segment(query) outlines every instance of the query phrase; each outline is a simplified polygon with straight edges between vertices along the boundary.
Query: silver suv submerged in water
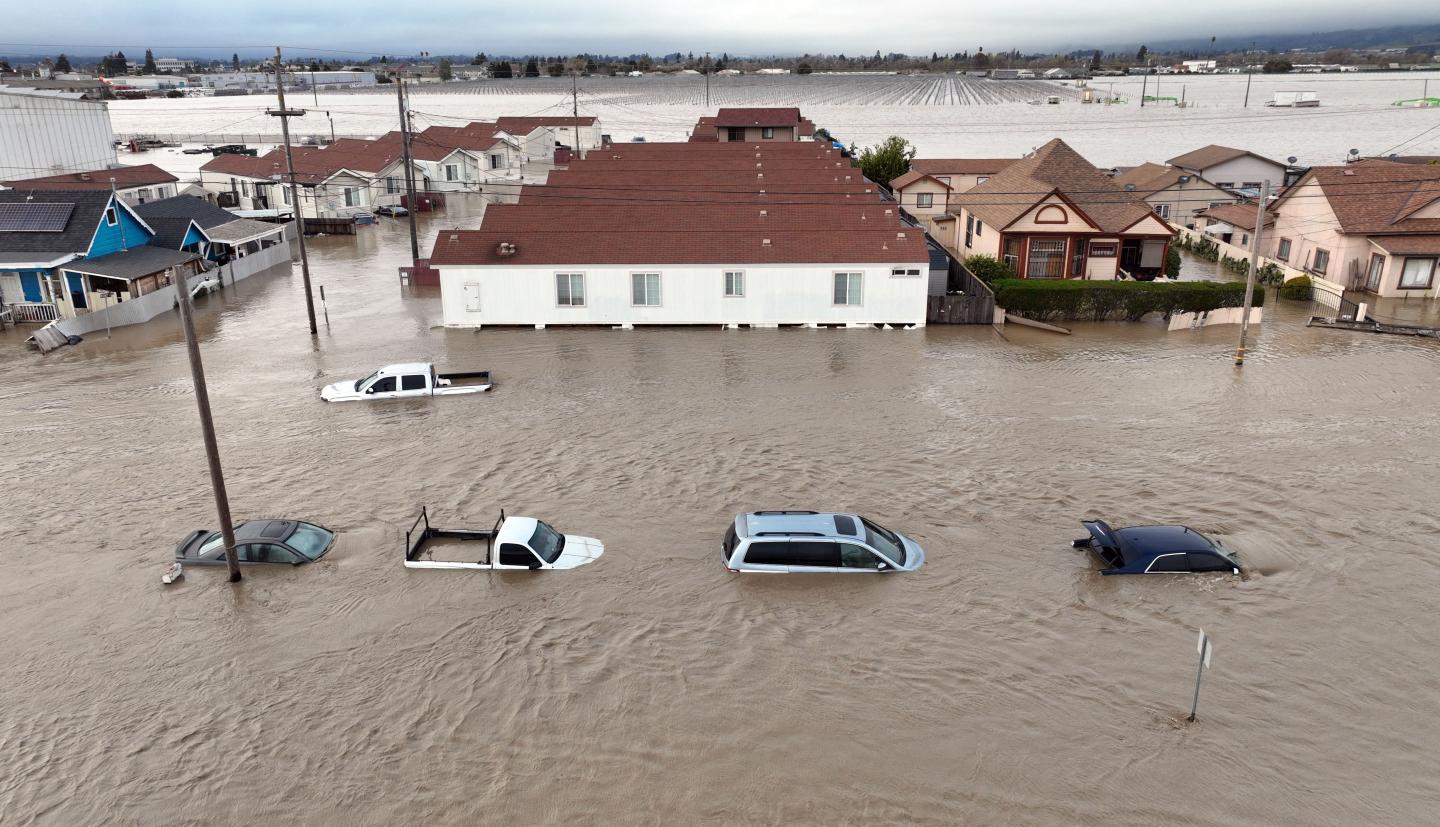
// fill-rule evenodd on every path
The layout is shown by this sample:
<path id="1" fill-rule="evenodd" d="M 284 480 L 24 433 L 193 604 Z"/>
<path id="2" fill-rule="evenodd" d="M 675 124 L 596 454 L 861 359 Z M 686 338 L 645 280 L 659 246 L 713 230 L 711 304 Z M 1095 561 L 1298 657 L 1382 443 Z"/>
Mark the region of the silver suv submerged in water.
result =
<path id="1" fill-rule="evenodd" d="M 751 512 L 737 516 L 725 535 L 722 554 L 725 565 L 731 572 L 824 573 L 912 571 L 924 564 L 924 552 L 915 541 L 857 515 L 826 512 L 788 510 Z"/>

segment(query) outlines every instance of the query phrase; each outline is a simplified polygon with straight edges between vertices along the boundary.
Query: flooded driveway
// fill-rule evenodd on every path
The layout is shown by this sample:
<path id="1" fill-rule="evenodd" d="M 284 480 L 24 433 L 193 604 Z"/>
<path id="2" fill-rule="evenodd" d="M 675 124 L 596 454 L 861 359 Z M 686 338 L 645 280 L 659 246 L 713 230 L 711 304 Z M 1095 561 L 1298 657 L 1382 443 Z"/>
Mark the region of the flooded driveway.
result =
<path id="1" fill-rule="evenodd" d="M 0 583 L 0 823 L 33 823 L 842 823 L 1155 825 L 1416 824 L 1432 820 L 1440 790 L 1432 759 L 1440 699 L 1435 494 L 1439 487 L 1437 343 L 1304 328 L 1304 308 L 1283 304 L 1263 326 L 1243 374 L 1230 366 L 1235 328 L 1166 334 L 1159 323 L 1080 325 L 1070 338 L 1024 329 L 934 327 L 917 332 L 649 330 L 441 331 L 435 296 L 399 287 L 394 268 L 409 254 L 403 223 L 314 241 L 315 282 L 326 286 L 330 324 L 308 337 L 298 272 L 262 275 L 200 302 L 199 327 L 234 514 L 312 519 L 342 533 L 337 550 L 307 568 L 252 570 L 237 588 L 218 571 L 196 570 L 168 589 L 158 579 L 179 537 L 215 523 L 182 341 L 173 320 L 115 332 L 43 357 L 5 344 L 0 370 L 3 567 Z M 734 576 L 721 567 L 720 537 L 735 512 L 783 507 L 853 509 L 917 538 L 929 559 L 917 573 L 872 577 Z M 497 574 L 402 569 L 402 532 L 424 504 L 438 525 L 487 527 L 503 507 L 606 542 L 605 558 L 577 572 Z M 1178 520 L 1221 537 L 1253 571 L 1246 577 L 1107 578 L 1067 543 L 1093 515 L 1119 523 Z M 497 388 L 484 396 L 385 404 L 322 404 L 320 386 L 408 359 L 496 372 Z M 1196 724 L 1186 725 L 1199 626 L 1216 645 Z M 470 206 L 454 204 L 442 224 L 464 223 Z"/>

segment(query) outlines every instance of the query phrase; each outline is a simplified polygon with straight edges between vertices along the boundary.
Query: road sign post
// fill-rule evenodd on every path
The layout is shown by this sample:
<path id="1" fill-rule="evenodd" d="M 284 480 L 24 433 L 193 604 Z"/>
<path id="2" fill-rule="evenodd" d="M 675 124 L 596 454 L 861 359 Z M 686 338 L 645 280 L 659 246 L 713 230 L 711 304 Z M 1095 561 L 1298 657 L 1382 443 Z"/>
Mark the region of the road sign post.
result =
<path id="1" fill-rule="evenodd" d="M 1197 651 L 1199 655 L 1199 662 L 1197 668 L 1197 675 L 1191 713 L 1187 719 L 1190 723 L 1195 721 L 1203 673 L 1205 669 L 1209 668 L 1212 649 L 1210 639 L 1201 628 L 1197 643 Z"/>

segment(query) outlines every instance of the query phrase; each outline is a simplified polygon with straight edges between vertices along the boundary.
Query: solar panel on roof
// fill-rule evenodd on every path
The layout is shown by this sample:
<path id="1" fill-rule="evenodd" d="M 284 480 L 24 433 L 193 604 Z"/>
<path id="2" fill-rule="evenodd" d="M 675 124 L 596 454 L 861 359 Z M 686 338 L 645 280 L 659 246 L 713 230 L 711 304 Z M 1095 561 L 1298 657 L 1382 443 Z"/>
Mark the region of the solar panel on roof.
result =
<path id="1" fill-rule="evenodd" d="M 64 232 L 75 207 L 74 203 L 13 203 L 0 205 L 0 232 Z"/>

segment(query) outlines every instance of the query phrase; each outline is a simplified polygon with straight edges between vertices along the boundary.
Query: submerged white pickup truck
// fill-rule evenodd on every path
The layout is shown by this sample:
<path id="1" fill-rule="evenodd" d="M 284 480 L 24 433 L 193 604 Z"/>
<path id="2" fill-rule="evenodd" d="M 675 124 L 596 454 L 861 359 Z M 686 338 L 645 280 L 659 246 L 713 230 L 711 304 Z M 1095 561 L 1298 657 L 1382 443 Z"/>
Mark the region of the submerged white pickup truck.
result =
<path id="1" fill-rule="evenodd" d="M 422 507 L 421 513 L 406 533 L 404 566 L 408 568 L 454 570 L 534 570 L 573 569 L 593 562 L 603 554 L 604 546 L 598 539 L 559 532 L 544 522 L 530 517 L 507 516 L 503 510 L 491 529 L 445 529 L 430 525 L 427 508 Z M 455 551 L 462 546 L 477 548 L 483 541 L 484 557 L 478 560 L 436 559 L 436 552 Z"/>
<path id="2" fill-rule="evenodd" d="M 361 379 L 327 385 L 320 392 L 324 401 L 350 401 L 469 394 L 488 391 L 492 385 L 489 371 L 437 374 L 432 363 L 403 363 L 388 365 Z"/>

